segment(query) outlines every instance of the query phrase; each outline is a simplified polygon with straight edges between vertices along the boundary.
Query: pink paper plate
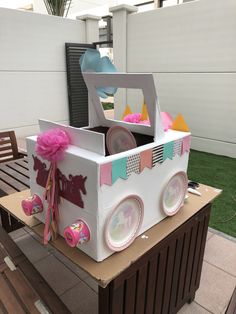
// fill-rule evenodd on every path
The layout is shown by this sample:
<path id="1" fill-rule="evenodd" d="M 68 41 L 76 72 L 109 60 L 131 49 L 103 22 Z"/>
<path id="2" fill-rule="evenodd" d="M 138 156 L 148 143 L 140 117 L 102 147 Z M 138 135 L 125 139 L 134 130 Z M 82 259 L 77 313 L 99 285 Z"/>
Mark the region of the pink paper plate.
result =
<path id="1" fill-rule="evenodd" d="M 127 247 L 133 242 L 137 235 L 142 223 L 143 217 L 143 209 L 144 207 L 141 198 L 135 195 L 130 195 L 124 199 L 117 205 L 108 218 L 106 223 L 105 230 L 105 240 L 109 248 L 114 251 L 121 251 Z"/>
<path id="2" fill-rule="evenodd" d="M 162 192 L 161 197 L 161 207 L 165 213 L 166 215 L 171 216 L 175 215 L 179 210 L 182 206 L 184 202 L 185 196 L 187 192 L 188 181 L 186 173 L 181 171 L 172 176 L 165 186 Z"/>
<path id="3" fill-rule="evenodd" d="M 110 127 L 106 135 L 106 143 L 109 154 L 111 155 L 125 151 L 132 149 L 136 147 L 137 147 L 136 141 L 133 135 L 129 130 L 124 127 L 120 126 L 112 126 L 114 127 Z"/>

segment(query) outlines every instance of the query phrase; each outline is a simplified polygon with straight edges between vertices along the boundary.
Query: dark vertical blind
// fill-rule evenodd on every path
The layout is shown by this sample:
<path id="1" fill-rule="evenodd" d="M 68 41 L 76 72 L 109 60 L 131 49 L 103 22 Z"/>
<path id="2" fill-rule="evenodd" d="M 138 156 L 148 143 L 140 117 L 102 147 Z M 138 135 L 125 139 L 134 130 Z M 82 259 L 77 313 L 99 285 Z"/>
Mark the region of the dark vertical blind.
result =
<path id="1" fill-rule="evenodd" d="M 88 93 L 86 85 L 83 78 L 79 62 L 81 55 L 89 48 L 97 48 L 92 44 L 85 44 L 65 43 L 66 52 L 66 56 L 67 78 L 68 96 L 69 104 L 69 122 L 71 126 L 78 127 L 88 126 Z"/>

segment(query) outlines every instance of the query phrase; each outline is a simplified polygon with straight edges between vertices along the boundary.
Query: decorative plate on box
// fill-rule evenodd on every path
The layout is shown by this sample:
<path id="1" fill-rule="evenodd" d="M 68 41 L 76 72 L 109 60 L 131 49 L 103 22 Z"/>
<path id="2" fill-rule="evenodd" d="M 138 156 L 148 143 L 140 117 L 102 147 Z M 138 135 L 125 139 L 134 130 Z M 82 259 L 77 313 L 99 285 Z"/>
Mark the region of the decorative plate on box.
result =
<path id="1" fill-rule="evenodd" d="M 108 246 L 111 250 L 116 251 L 121 251 L 127 247 L 133 242 L 137 235 L 142 223 L 143 217 L 143 209 L 144 207 L 141 198 L 135 195 L 130 195 L 122 200 L 115 208 L 112 212 L 107 221 L 105 229 L 105 239 Z"/>
<path id="2" fill-rule="evenodd" d="M 106 143 L 109 154 L 114 154 L 129 150 L 134 148 L 137 147 L 136 141 L 133 135 L 129 130 L 124 127 L 120 126 L 112 126 L 114 127 L 110 127 L 106 135 Z"/>
<path id="3" fill-rule="evenodd" d="M 187 192 L 188 181 L 187 176 L 185 172 L 179 172 L 172 176 L 165 186 L 162 192 L 161 197 L 161 207 L 165 213 L 166 215 L 171 216 L 177 213 L 183 204 L 184 202 L 185 196 Z"/>

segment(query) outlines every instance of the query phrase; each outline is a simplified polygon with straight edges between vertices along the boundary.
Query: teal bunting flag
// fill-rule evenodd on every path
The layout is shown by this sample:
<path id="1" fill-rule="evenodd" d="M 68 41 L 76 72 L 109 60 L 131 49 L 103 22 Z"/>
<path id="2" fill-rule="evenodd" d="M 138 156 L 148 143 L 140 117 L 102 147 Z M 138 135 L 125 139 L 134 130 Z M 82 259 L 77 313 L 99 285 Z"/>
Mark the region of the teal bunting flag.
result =
<path id="1" fill-rule="evenodd" d="M 128 178 L 126 168 L 127 161 L 127 157 L 124 157 L 124 158 L 112 161 L 112 184 L 119 178 L 126 179 Z"/>
<path id="2" fill-rule="evenodd" d="M 174 147 L 174 141 L 170 141 L 172 142 L 169 142 L 165 144 L 164 143 L 163 154 L 163 160 L 164 162 L 167 158 L 172 159 L 173 159 Z"/>

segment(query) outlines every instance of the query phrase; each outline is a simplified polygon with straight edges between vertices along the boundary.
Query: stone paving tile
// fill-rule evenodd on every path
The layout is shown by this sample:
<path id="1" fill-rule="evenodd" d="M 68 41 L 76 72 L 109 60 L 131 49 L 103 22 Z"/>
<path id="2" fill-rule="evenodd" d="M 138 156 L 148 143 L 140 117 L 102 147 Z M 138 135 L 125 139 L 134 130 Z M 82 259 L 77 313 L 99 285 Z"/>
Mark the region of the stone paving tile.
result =
<path id="1" fill-rule="evenodd" d="M 177 313 L 178 314 L 209 314 L 212 313 L 208 311 L 201 306 L 195 302 L 193 302 L 190 304 L 186 303 Z"/>
<path id="2" fill-rule="evenodd" d="M 56 258 L 52 255 L 50 255 L 39 261 L 34 264 L 34 265 L 37 269 L 42 275 L 56 293 L 59 295 L 63 294 L 65 291 L 71 288 L 80 282 L 81 282 L 79 278 L 70 270 L 62 263 Z"/>
<path id="3" fill-rule="evenodd" d="M 24 227 L 24 230 L 29 234 L 40 243 L 41 241 L 42 243 L 42 237 L 41 237 L 34 232 L 29 228 L 28 227 Z"/>
<path id="4" fill-rule="evenodd" d="M 225 313 L 227 309 L 228 305 L 226 305 L 226 307 L 224 309 L 221 313 L 221 314 L 225 314 Z"/>
<path id="5" fill-rule="evenodd" d="M 82 281 L 81 283 L 75 286 L 71 289 L 67 291 L 62 295 L 61 296 L 62 301 L 66 304 L 70 311 L 75 314 L 97 314 L 98 312 L 98 301 L 97 294 L 84 283 Z"/>
<path id="6" fill-rule="evenodd" d="M 67 267 L 73 272 L 82 280 L 84 280 L 89 277 L 88 273 L 87 273 L 80 268 L 75 264 L 72 262 L 66 257 L 58 251 L 55 248 L 52 252 L 52 256 L 53 255 L 58 259 Z"/>
<path id="7" fill-rule="evenodd" d="M 20 228 L 20 229 L 15 230 L 9 233 L 10 237 L 14 240 L 15 240 L 25 235 L 27 235 L 27 233 L 24 228 Z"/>
<path id="8" fill-rule="evenodd" d="M 205 260 L 211 264 L 216 266 L 236 277 L 236 243 L 217 235 L 215 235 L 207 241 L 206 246 L 205 252 L 204 259 Z"/>
<path id="9" fill-rule="evenodd" d="M 233 242 L 236 242 L 236 238 L 220 231 L 212 228 L 208 227 L 208 231 L 209 231 L 215 234 L 224 238 Z"/>
<path id="10" fill-rule="evenodd" d="M 215 314 L 221 314 L 224 309 L 228 303 L 231 297 L 234 288 L 236 283 L 236 278 L 230 275 L 218 268 L 206 262 L 203 262 L 203 266 L 202 271 L 200 286 L 196 293 L 195 302 L 197 303 L 209 311 Z"/>
<path id="11" fill-rule="evenodd" d="M 98 310 L 98 304 L 97 297 L 98 285 L 89 275 L 73 263 L 59 252 L 49 245 L 45 247 L 39 242 L 40 238 L 36 236 L 28 229 L 22 228 L 10 233 L 10 234 L 28 258 L 35 263 L 36 268 L 38 269 L 57 294 L 61 296 L 64 301 L 73 313 L 90 314 L 95 314 Z M 200 287 L 196 294 L 195 302 L 184 305 L 178 314 L 206 314 L 210 313 L 219 314 L 223 314 L 226 308 L 236 283 L 236 243 L 229 240 L 208 230 L 207 241 Z M 81 282 L 79 278 L 85 282 Z"/>
<path id="12" fill-rule="evenodd" d="M 214 236 L 214 233 L 210 231 L 207 232 L 207 237 L 206 241 L 207 241 L 212 237 Z"/>
<path id="13" fill-rule="evenodd" d="M 50 253 L 47 248 L 41 244 L 30 235 L 31 234 L 26 233 L 26 234 L 14 240 L 16 243 L 27 257 L 32 263 L 34 263 L 50 255 Z"/>

